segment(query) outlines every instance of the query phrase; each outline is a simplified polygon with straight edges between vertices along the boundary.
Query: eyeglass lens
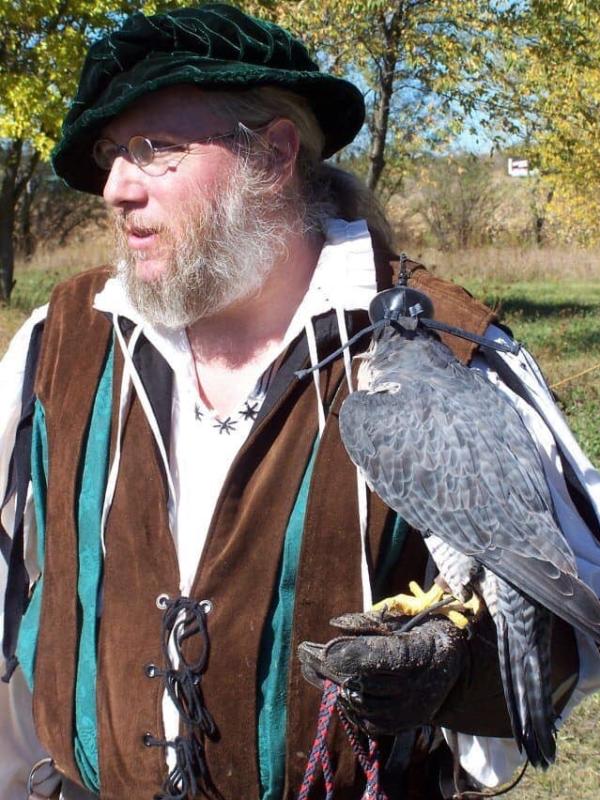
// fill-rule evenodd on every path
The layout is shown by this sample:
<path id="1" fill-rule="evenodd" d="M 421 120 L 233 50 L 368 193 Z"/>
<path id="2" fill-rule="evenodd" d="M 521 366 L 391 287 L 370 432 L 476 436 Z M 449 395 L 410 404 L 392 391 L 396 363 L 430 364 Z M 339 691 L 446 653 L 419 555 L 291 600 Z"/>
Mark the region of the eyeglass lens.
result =
<path id="1" fill-rule="evenodd" d="M 120 156 L 126 156 L 139 167 L 149 174 L 154 175 L 163 174 L 170 166 L 176 166 L 190 149 L 191 144 L 206 144 L 235 136 L 236 131 L 232 130 L 222 134 L 197 139 L 194 143 L 185 143 L 161 146 L 154 145 L 151 140 L 140 135 L 132 136 L 126 145 L 117 144 L 109 139 L 100 139 L 95 142 L 92 151 L 92 156 L 95 162 L 102 170 L 110 171 L 116 158 Z"/>
<path id="2" fill-rule="evenodd" d="M 150 140 L 142 136 L 136 135 L 131 138 L 126 146 L 117 144 L 108 139 L 100 139 L 95 142 L 92 153 L 95 162 L 101 169 L 109 171 L 111 169 L 116 158 L 121 155 L 128 155 L 135 164 L 141 167 L 149 166 L 155 158 L 156 152 Z"/>

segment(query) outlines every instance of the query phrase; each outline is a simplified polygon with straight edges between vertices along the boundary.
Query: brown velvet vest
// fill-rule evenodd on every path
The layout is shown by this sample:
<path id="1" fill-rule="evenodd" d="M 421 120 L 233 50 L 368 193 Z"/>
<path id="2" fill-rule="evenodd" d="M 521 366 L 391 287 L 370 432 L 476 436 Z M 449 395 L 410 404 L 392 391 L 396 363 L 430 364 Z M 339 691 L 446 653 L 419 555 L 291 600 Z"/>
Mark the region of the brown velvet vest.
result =
<path id="1" fill-rule="evenodd" d="M 210 658 L 202 685 L 205 701 L 219 729 L 220 740 L 206 743 L 210 777 L 226 800 L 259 800 L 256 725 L 257 667 L 261 637 L 272 599 L 286 526 L 318 431 L 313 381 L 292 381 L 252 432 L 236 458 L 218 501 L 191 595 L 212 600 L 214 608 L 208 619 Z M 145 676 L 144 665 L 160 662 L 161 612 L 154 603 L 159 594 L 178 595 L 178 569 L 175 549 L 168 525 L 164 481 L 149 425 L 135 396 L 125 422 L 120 473 L 107 526 L 103 610 L 99 631 L 97 696 L 101 797 L 107 800 L 151 800 L 166 776 L 163 750 L 144 746 L 144 733 L 163 737 L 161 714 L 162 681 Z M 35 387 L 46 412 L 49 458 L 44 590 L 35 677 L 34 710 L 38 736 L 63 773 L 80 783 L 73 755 L 72 738 L 78 616 L 77 597 L 76 489 L 82 447 L 111 329 L 110 320 L 92 308 L 93 297 L 107 279 L 107 270 L 93 270 L 58 286 L 51 300 Z M 321 391 L 330 409 L 311 480 L 298 573 L 288 692 L 286 800 L 295 797 L 314 735 L 320 694 L 303 680 L 295 653 L 301 640 L 325 641 L 333 636 L 328 619 L 361 606 L 359 537 L 354 468 L 344 450 L 338 431 L 338 411 L 346 393 L 340 359 L 321 372 Z M 460 289 L 416 269 L 411 282 L 432 296 L 437 318 L 482 334 L 494 315 Z M 340 735 L 335 733 L 337 798 L 360 798 L 354 758 Z M 410 534 L 389 590 L 399 591 L 423 571 L 426 556 L 418 536 Z M 368 533 L 371 561 L 375 566 L 390 513 L 377 498 L 371 496 Z M 450 337 L 448 342 L 460 358 L 468 361 L 473 346 Z M 117 351 L 116 374 L 123 367 Z"/>

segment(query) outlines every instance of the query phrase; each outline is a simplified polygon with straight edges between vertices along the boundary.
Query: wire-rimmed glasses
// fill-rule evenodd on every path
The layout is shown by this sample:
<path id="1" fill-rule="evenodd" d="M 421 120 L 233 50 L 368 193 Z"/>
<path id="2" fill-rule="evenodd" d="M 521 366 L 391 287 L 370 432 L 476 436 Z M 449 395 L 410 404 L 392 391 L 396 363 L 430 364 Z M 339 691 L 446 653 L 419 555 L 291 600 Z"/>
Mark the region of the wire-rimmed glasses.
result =
<path id="1" fill-rule="evenodd" d="M 108 172 L 112 169 L 115 159 L 122 156 L 127 158 L 147 174 L 154 176 L 159 176 L 165 174 L 169 168 L 176 167 L 185 156 L 190 153 L 195 145 L 202 145 L 234 137 L 238 131 L 237 129 L 208 137 L 200 137 L 191 142 L 163 145 L 141 135 L 135 135 L 131 137 L 126 145 L 118 144 L 107 138 L 100 139 L 95 142 L 92 151 L 92 157 L 99 168 Z"/>

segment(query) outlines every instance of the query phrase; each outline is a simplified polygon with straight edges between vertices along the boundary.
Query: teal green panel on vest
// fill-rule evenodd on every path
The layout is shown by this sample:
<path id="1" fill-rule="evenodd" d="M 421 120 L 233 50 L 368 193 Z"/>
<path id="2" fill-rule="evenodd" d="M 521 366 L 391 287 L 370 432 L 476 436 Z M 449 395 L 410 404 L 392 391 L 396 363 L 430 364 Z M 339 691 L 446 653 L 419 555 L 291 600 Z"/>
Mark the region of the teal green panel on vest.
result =
<path id="1" fill-rule="evenodd" d="M 261 654 L 258 670 L 258 754 L 261 800 L 278 800 L 282 797 L 285 775 L 285 757 L 287 710 L 287 693 L 288 671 L 280 666 L 288 664 L 295 593 L 295 584 L 310 483 L 318 444 L 316 442 L 287 526 L 282 557 L 279 569 L 277 588 L 270 610 L 261 644 Z M 398 563 L 408 528 L 404 520 L 396 515 L 383 543 L 383 556 L 378 566 L 375 587 L 383 587 L 390 570 Z"/>
<path id="2" fill-rule="evenodd" d="M 377 602 L 385 598 L 385 586 L 389 575 L 391 571 L 399 561 L 409 527 L 407 522 L 397 514 L 395 514 L 393 524 L 385 533 L 381 548 L 382 552 L 382 556 L 377 567 L 375 577 L 373 583 L 373 602 Z"/>
<path id="3" fill-rule="evenodd" d="M 43 569 L 45 544 L 46 495 L 48 464 L 48 449 L 45 413 L 41 403 L 38 399 L 35 404 L 33 420 L 32 437 L 31 468 L 32 489 L 37 533 L 37 556 L 39 568 L 42 573 L 35 584 L 29 603 L 20 625 L 17 649 L 17 657 L 26 681 L 32 692 L 34 684 L 35 658 L 39 628 L 43 582 Z"/>
<path id="4" fill-rule="evenodd" d="M 79 572 L 77 589 L 81 616 L 75 699 L 74 757 L 86 787 L 97 792 L 100 785 L 97 742 L 96 678 L 97 674 L 97 634 L 99 614 L 99 597 L 102 573 L 101 518 L 108 471 L 112 404 L 112 383 L 114 352 L 112 345 L 109 349 L 95 398 L 83 455 L 77 511 Z"/>
<path id="5" fill-rule="evenodd" d="M 272 602 L 261 644 L 261 655 L 258 667 L 258 753 L 261 800 L 280 800 L 283 792 L 285 769 L 285 750 L 287 715 L 287 693 L 288 671 L 280 666 L 288 664 L 295 593 L 295 586 L 309 487 L 318 445 L 316 441 L 286 528 L 282 558 L 280 562 L 277 589 Z"/>

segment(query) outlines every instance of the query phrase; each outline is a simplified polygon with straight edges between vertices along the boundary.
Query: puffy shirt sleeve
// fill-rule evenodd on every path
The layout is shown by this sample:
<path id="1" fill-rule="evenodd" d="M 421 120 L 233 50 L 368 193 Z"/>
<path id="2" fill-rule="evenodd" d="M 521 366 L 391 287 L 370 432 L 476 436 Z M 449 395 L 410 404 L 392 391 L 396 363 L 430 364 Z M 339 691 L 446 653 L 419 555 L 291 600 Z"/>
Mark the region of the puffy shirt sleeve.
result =
<path id="1" fill-rule="evenodd" d="M 0 797 L 4 800 L 21 800 L 25 795 L 26 780 L 32 765 L 45 755 L 36 737 L 32 719 L 31 696 L 19 669 L 8 684 L 0 682 Z M 27 356 L 31 334 L 35 326 L 45 318 L 47 306 L 36 310 L 16 334 L 0 364 L 0 501 L 4 499 L 8 482 L 11 457 L 21 410 L 21 396 Z M 3 630 L 4 604 L 7 571 L 5 561 L 0 555 L 0 630 Z M 2 512 L 2 524 L 8 534 L 12 534 L 14 519 L 14 502 L 9 502 Z M 30 538 L 32 514 L 27 513 Z M 4 661 L 0 656 L 0 670 L 4 675 Z"/>

